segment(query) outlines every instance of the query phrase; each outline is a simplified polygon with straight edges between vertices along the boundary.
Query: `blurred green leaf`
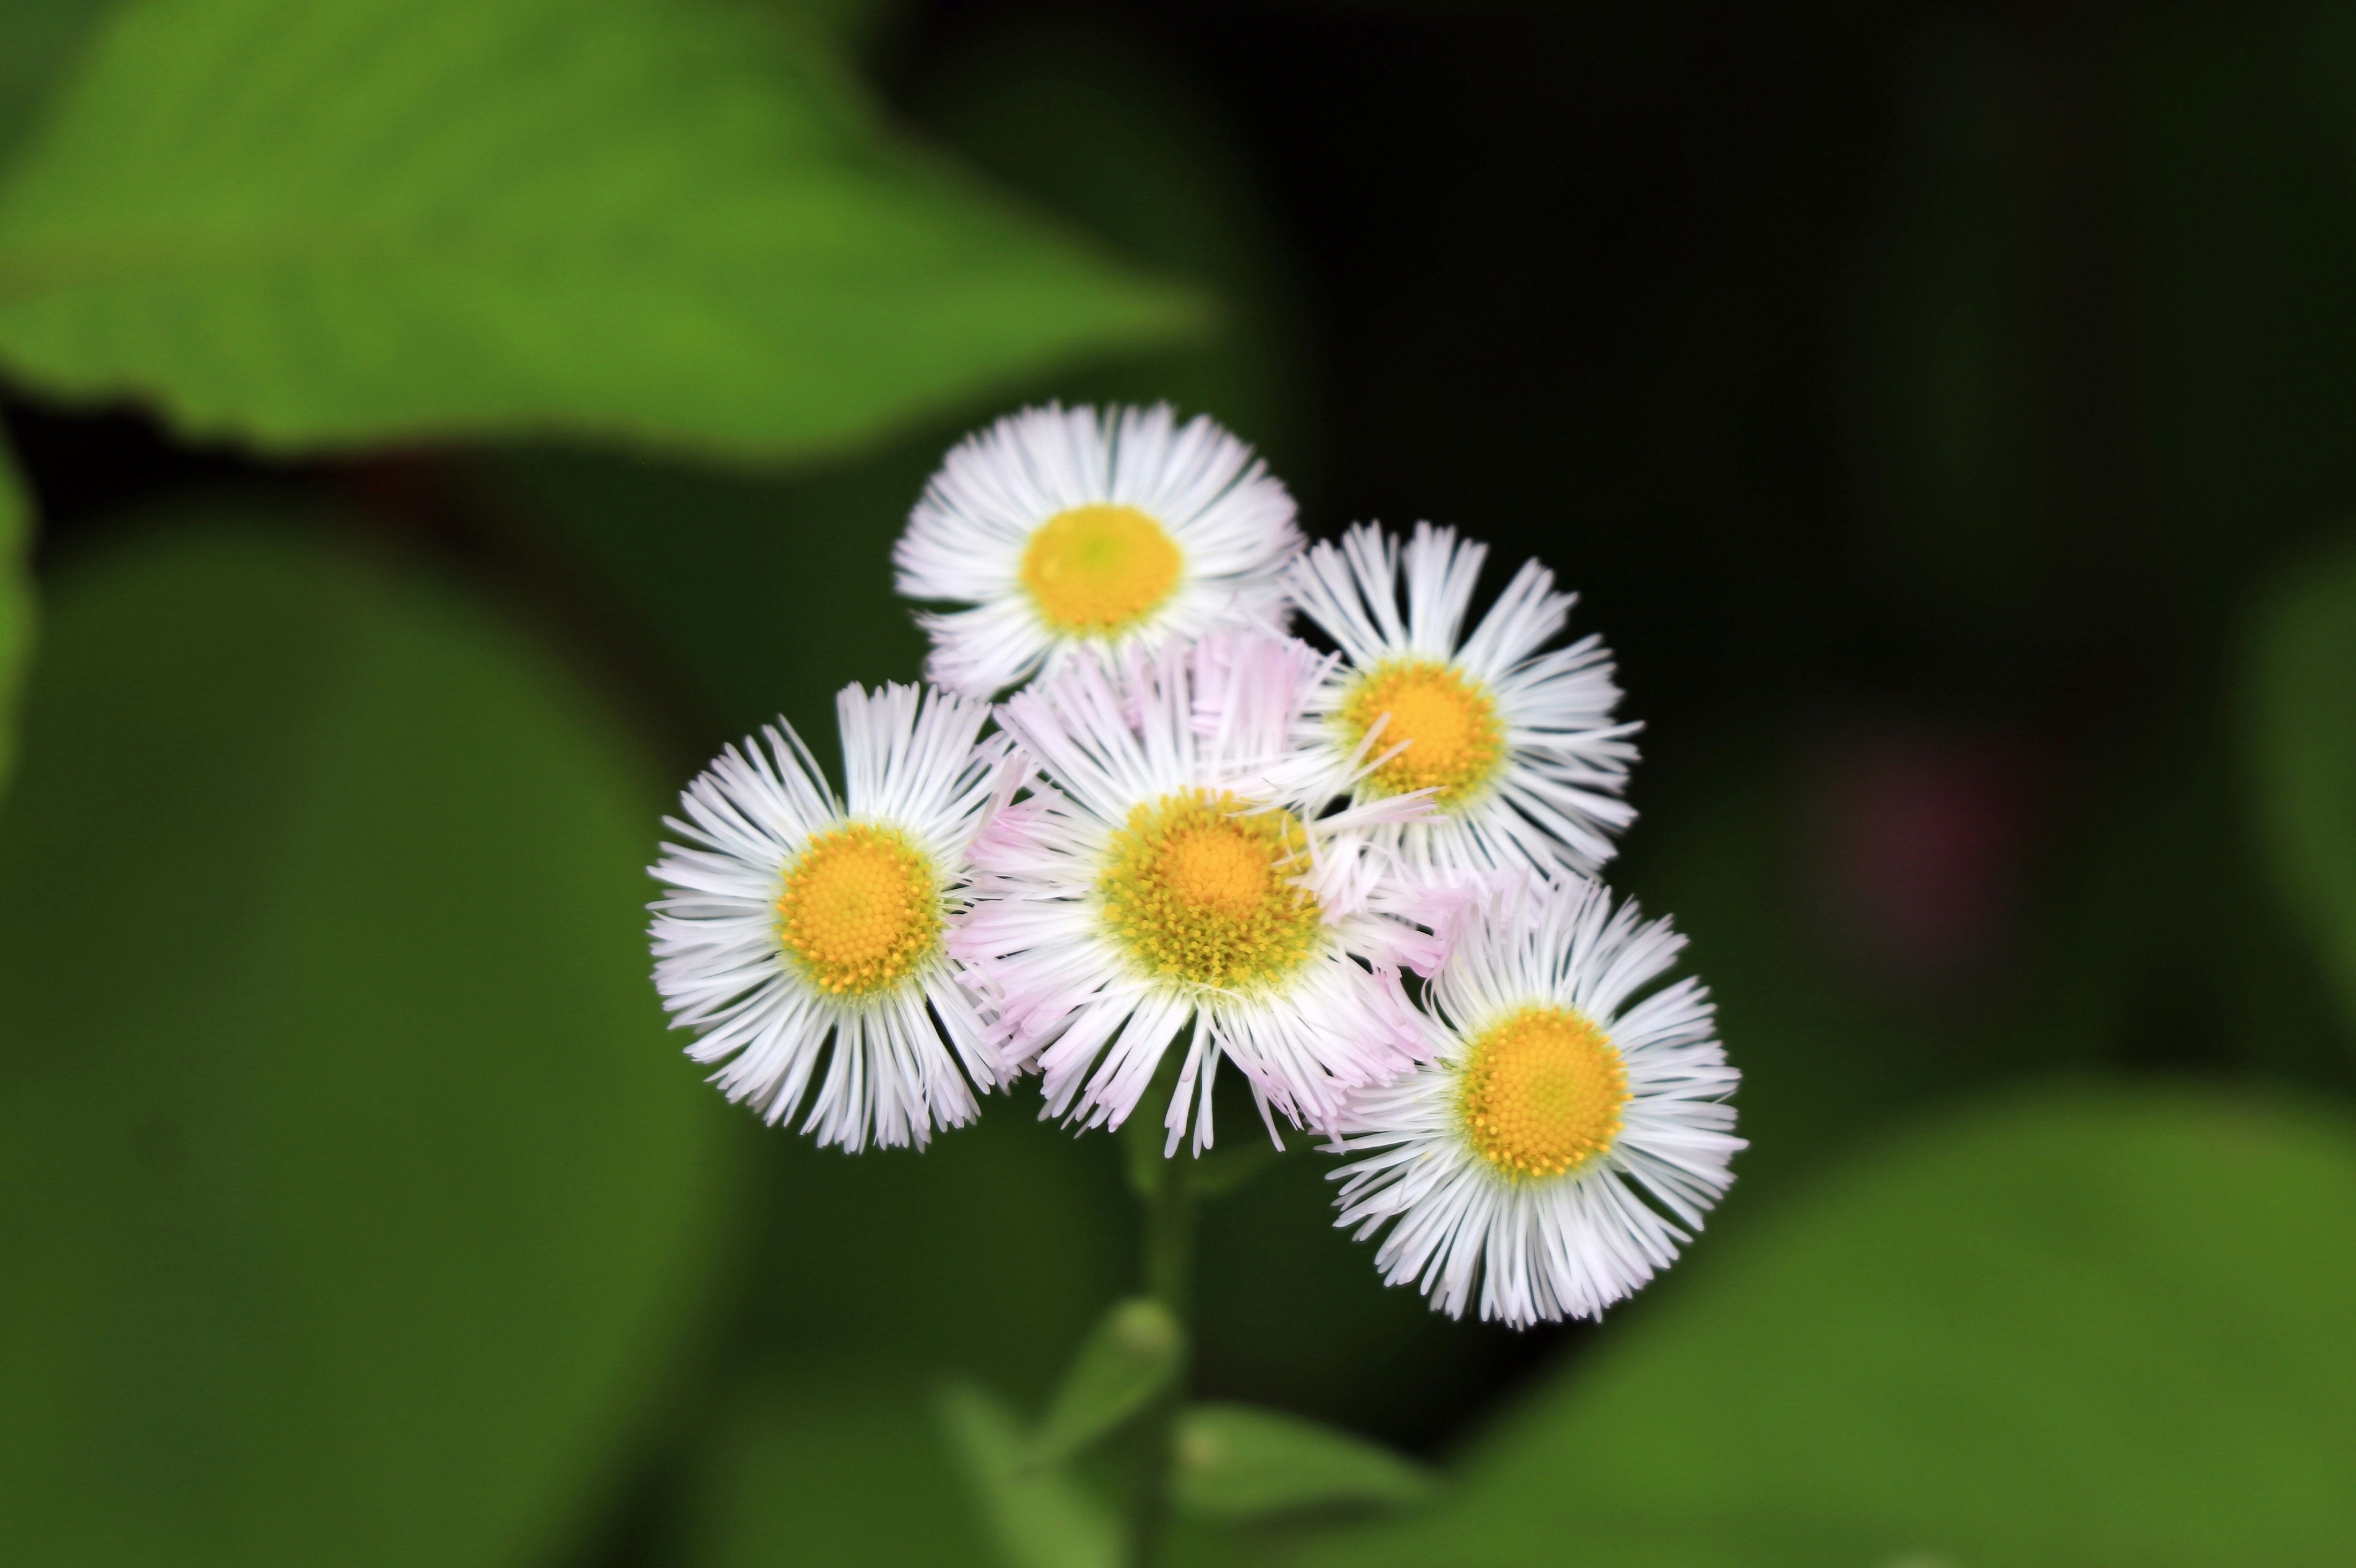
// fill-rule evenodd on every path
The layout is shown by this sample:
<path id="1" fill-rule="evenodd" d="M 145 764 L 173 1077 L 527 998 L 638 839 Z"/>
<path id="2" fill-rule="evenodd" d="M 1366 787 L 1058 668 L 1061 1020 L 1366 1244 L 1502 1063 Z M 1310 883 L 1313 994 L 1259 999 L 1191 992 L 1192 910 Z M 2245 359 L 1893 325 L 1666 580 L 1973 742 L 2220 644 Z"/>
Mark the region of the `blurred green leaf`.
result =
<path id="1" fill-rule="evenodd" d="M 1200 325 L 1199 300 L 1139 278 L 888 143 L 851 84 L 801 29 L 705 0 L 146 0 L 116 21 L 0 202 L 0 354 L 13 371 L 56 395 L 153 397 L 183 429 L 282 451 L 539 432 L 626 437 L 717 453 L 780 456 L 838 446 L 1092 351 L 1166 342 Z"/>
<path id="2" fill-rule="evenodd" d="M 873 1527 L 873 1561 L 925 1561 L 913 1543 L 953 1534 L 957 1513 L 980 1552 L 988 1543 L 960 1463 L 952 1470 L 930 1391 L 904 1394 L 904 1384 L 953 1371 L 985 1377 L 1036 1406 L 1131 1265 L 1119 1243 L 1128 1211 L 1107 1139 L 1080 1140 L 1036 1118 L 1035 1093 L 990 1096 L 978 1124 L 942 1135 L 925 1151 L 875 1150 L 852 1157 L 780 1130 L 759 1133 L 760 1216 L 747 1293 L 744 1343 L 758 1390 L 734 1432 L 791 1428 L 777 1443 L 842 1445 L 871 1456 L 892 1441 L 923 1445 L 894 1486 L 924 1487 L 937 1470 L 955 1475 L 946 1498 L 908 1504 L 909 1518 Z M 873 1489 L 838 1471 L 842 1493 L 819 1504 L 814 1492 L 763 1477 L 762 1465 L 701 1444 L 688 1458 L 693 1473 L 716 1478 L 694 1507 L 712 1517 L 713 1539 L 739 1543 L 721 1563 L 862 1561 L 780 1545 L 787 1509 L 826 1509 L 811 1537 L 821 1545 L 849 1541 Z M 850 1410 L 862 1396 L 877 1407 L 871 1424 Z M 913 1436 L 886 1438 L 883 1429 L 899 1432 L 917 1411 Z"/>
<path id="3" fill-rule="evenodd" d="M 854 57 L 867 57 L 902 31 L 907 10 L 906 0 L 756 0 L 788 20 L 790 25 L 811 28 L 832 40 L 840 50 Z"/>
<path id="4" fill-rule="evenodd" d="M 889 552 L 927 477 L 962 430 L 940 421 L 858 462 L 830 463 L 781 477 L 691 470 L 625 455 L 535 451 L 493 454 L 481 464 L 483 511 L 537 518 L 530 545 L 546 553 L 576 552 L 695 677 L 726 731 L 741 733 L 783 711 L 825 756 L 830 748 L 832 693 L 847 681 L 915 678 L 925 644 L 892 588 Z M 1073 397 L 1172 398 L 1190 409 L 1206 407 L 1265 445 L 1298 449 L 1302 369 L 1297 325 L 1269 294 L 1277 249 L 1245 178 L 1246 159 L 1214 130 L 1215 118 L 1164 66 L 1120 49 L 1026 40 L 958 51 L 919 100 L 934 128 L 991 174 L 1169 271 L 1206 280 L 1236 302 L 1229 330 L 1203 347 L 1129 357 L 1098 374 L 1065 373 L 1051 389 Z M 1021 84 L 1008 96 L 993 62 L 1003 56 Z M 1214 360 L 1210 381 L 1190 379 Z M 1094 73 L 1076 83 L 1064 68 Z"/>
<path id="5" fill-rule="evenodd" d="M 656 798 L 631 748 L 570 677 L 469 603 L 296 537 L 225 529 L 186 519 L 59 578 L 27 713 L 25 766 L 0 821 L 0 1560 L 47 1564 L 506 1564 L 540 1560 L 606 1488 L 704 1293 L 718 1226 L 721 1111 L 660 1027 L 641 929 Z"/>
<path id="6" fill-rule="evenodd" d="M 14 472 L 6 442 L 0 438 L 0 798 L 4 800 L 16 757 L 17 707 L 21 688 L 31 660 L 37 611 L 29 566 L 32 524 L 30 503 Z"/>
<path id="7" fill-rule="evenodd" d="M 1433 1492 L 1436 1478 L 1427 1468 L 1352 1434 L 1282 1413 L 1233 1404 L 1210 1403 L 1191 1406 L 1183 1413 L 1178 1434 L 1174 1498 L 1179 1506 L 1204 1518 L 1239 1522 L 1282 1513 L 1343 1505 L 1395 1505 L 1422 1500 Z"/>
<path id="8" fill-rule="evenodd" d="M 932 1400 L 903 1384 L 885 1366 L 838 1365 L 832 1377 L 803 1385 L 759 1384 L 692 1455 L 694 1480 L 686 1525 L 685 1568 L 778 1568 L 787 1564 L 823 1564 L 830 1568 L 1000 1568 L 981 1515 L 945 1444 Z"/>
<path id="9" fill-rule="evenodd" d="M 1138 1413 L 1176 1373 L 1183 1349 L 1183 1330 L 1166 1307 L 1151 1298 L 1138 1297 L 1118 1303 L 1082 1343 L 1032 1440 L 1033 1463 L 1053 1465 L 1071 1457 Z"/>
<path id="10" fill-rule="evenodd" d="M 2356 1493 L 2346 1485 L 2356 1418 L 2356 1130 L 2340 1115 L 2263 1104 L 2210 1090 L 2162 1092 L 2053 1092 L 1903 1139 L 1847 1169 L 1655 1289 L 1675 1294 L 1539 1392 L 1473 1448 L 1445 1499 L 1410 1520 L 1331 1537 L 1302 1561 L 1359 1567 L 1608 1562 L 1623 1568 L 1877 1566 L 1901 1561 L 2038 1566 L 2129 1562 L 2155 1568 L 2340 1563 L 2356 1556 Z"/>
<path id="11" fill-rule="evenodd" d="M 0 8 L 0 170 L 48 102 L 56 85 L 102 19 L 115 8 L 116 0 L 11 0 Z"/>
<path id="12" fill-rule="evenodd" d="M 1118 1529 L 1108 1512 L 1058 1467 L 1033 1466 L 1021 1424 L 1003 1404 L 977 1386 L 961 1381 L 944 1387 L 937 1406 L 942 1430 L 974 1494 L 986 1512 L 1003 1561 L 1011 1568 L 1109 1568 L 1119 1561 Z"/>
<path id="13" fill-rule="evenodd" d="M 2321 952 L 2351 1020 L 2356 1020 L 2356 549 L 2345 549 L 2304 565 L 2266 596 L 2258 613 L 2244 694 L 2257 827 L 2276 890 Z"/>

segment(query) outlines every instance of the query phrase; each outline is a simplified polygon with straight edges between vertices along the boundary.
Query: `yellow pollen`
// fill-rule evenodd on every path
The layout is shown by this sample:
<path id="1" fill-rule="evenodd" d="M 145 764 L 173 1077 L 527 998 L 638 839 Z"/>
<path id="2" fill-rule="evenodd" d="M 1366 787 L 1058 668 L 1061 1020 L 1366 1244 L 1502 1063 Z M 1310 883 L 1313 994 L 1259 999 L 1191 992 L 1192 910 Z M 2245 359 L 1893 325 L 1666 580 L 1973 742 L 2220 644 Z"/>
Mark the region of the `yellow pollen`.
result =
<path id="1" fill-rule="evenodd" d="M 1099 503 L 1071 508 L 1051 517 L 1033 533 L 1024 551 L 1020 576 L 1047 622 L 1059 631 L 1080 635 L 1108 635 L 1129 626 L 1166 601 L 1178 582 L 1183 563 L 1181 550 L 1160 523 L 1141 510 L 1125 505 Z"/>
<path id="2" fill-rule="evenodd" d="M 815 837 L 792 866 L 777 905 L 780 940 L 815 986 L 830 994 L 871 995 L 905 977 L 938 942 L 941 924 L 938 886 L 929 862 L 896 828 L 852 823 Z"/>
<path id="3" fill-rule="evenodd" d="M 1568 1008 L 1531 1006 L 1484 1031 L 1472 1042 L 1462 1070 L 1457 1104 L 1467 1137 L 1480 1156 L 1509 1180 L 1540 1179 L 1569 1174 L 1612 1147 L 1621 1130 L 1629 1094 L 1624 1063 L 1616 1047 L 1592 1022 Z"/>
<path id="4" fill-rule="evenodd" d="M 1136 808 L 1115 838 L 1110 858 L 1097 881 L 1107 921 L 1138 964 L 1153 976 L 1206 988 L 1231 990 L 1274 983 L 1298 968 L 1316 948 L 1323 912 L 1314 896 L 1290 880 L 1306 864 L 1306 833 L 1299 818 L 1282 810 L 1250 812 L 1234 796 L 1193 788 Z"/>
<path id="5" fill-rule="evenodd" d="M 1505 754 L 1504 731 L 1493 696 L 1449 665 L 1432 659 L 1387 659 L 1366 671 L 1353 686 L 1341 709 L 1341 718 L 1352 744 L 1363 739 L 1379 719 L 1389 719 L 1370 748 L 1376 756 L 1405 741 L 1407 747 L 1375 770 L 1369 782 L 1385 795 L 1434 787 L 1436 804 L 1445 810 L 1463 803 L 1488 783 Z"/>

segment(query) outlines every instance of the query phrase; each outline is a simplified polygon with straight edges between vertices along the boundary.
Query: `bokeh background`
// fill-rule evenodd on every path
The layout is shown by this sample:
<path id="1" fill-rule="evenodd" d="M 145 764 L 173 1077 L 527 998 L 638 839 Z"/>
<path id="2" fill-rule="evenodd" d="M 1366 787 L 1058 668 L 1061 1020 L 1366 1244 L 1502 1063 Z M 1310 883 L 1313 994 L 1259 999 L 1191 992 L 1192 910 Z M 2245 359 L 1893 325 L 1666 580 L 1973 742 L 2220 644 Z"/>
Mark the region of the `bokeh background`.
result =
<path id="1" fill-rule="evenodd" d="M 1617 883 L 1686 928 L 1742 1072 L 1740 1182 L 1684 1264 L 1604 1323 L 1518 1335 L 1435 1317 L 1330 1224 L 1326 1157 L 1296 1149 L 1207 1215 L 1198 1390 L 1336 1424 L 1436 1468 L 1429 1502 L 1188 1524 L 1191 1562 L 1700 1568 L 2326 1564 L 2356 1560 L 2356 6 L 2309 4 L 1764 5 L 976 0 L 0 0 L 0 758 L 15 753 L 0 811 L 0 1560 L 30 1563 L 608 1568 L 1107 1562 L 1087 1519 L 1029 1518 L 962 1465 L 937 1407 L 947 1377 L 1035 1413 L 1078 1336 L 1132 1282 L 1134 1234 L 1116 1144 L 1036 1124 L 1029 1089 L 924 1153 L 827 1154 L 720 1104 L 662 1030 L 639 932 L 662 803 L 718 745 L 781 711 L 830 752 L 832 690 L 916 673 L 922 644 L 890 592 L 887 548 L 937 455 L 966 429 L 1029 400 L 1170 399 L 1258 444 L 1319 532 L 1430 517 L 1553 566 L 1615 649 L 1645 750 Z"/>

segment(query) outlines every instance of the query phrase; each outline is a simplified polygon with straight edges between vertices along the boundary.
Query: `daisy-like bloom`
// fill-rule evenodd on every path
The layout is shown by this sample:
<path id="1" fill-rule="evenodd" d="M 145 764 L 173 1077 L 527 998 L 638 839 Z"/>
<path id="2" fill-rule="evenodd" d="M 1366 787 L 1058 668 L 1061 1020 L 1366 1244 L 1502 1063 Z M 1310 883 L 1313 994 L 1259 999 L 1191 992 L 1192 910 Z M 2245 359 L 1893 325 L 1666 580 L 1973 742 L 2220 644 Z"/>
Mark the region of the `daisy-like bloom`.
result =
<path id="1" fill-rule="evenodd" d="M 676 1027 L 700 1031 L 688 1055 L 707 1065 L 732 1101 L 750 1101 L 773 1125 L 792 1115 L 819 1079 L 804 1130 L 854 1153 L 868 1144 L 925 1146 L 935 1128 L 963 1125 L 978 1113 L 969 1077 L 987 1090 L 1009 1077 L 988 1042 L 985 1022 L 944 949 L 947 924 L 963 910 L 971 841 L 1014 790 L 1021 766 L 1001 737 L 976 744 L 988 706 L 958 696 L 891 684 L 871 693 L 852 684 L 837 698 L 847 789 L 839 799 L 790 725 L 728 749 L 682 793 L 683 817 L 665 821 L 686 843 L 666 845 L 652 875 L 666 885 L 651 926 L 656 983 Z"/>
<path id="2" fill-rule="evenodd" d="M 1359 1240 L 1392 1221 L 1375 1259 L 1387 1284 L 1417 1283 L 1437 1308 L 1461 1317 L 1478 1287 L 1480 1315 L 1518 1328 L 1567 1316 L 1593 1317 L 1667 1266 L 1731 1180 L 1734 1111 L 1726 1102 L 1739 1082 L 1713 1032 L 1713 1006 L 1690 978 L 1630 1000 L 1666 969 L 1684 944 L 1663 920 L 1646 923 L 1596 882 L 1535 882 L 1472 918 L 1430 992 L 1430 1064 L 1395 1083 L 1353 1093 L 1334 1147 L 1368 1156 L 1339 1170 L 1341 1226 L 1357 1225 Z"/>
<path id="3" fill-rule="evenodd" d="M 1349 1088 L 1388 1079 L 1409 1067 L 1423 1039 L 1398 977 L 1401 964 L 1429 973 L 1444 952 L 1432 911 L 1448 905 L 1382 877 L 1365 854 L 1364 824 L 1424 809 L 1419 798 L 1320 819 L 1333 790 L 1283 780 L 1287 736 L 1326 661 L 1293 639 L 1244 634 L 1169 649 L 1115 676 L 1083 663 L 1012 698 L 1000 716 L 1044 775 L 975 843 L 976 903 L 950 942 L 994 1010 L 1002 1051 L 1042 1069 L 1047 1114 L 1118 1127 L 1138 1104 L 1165 1051 L 1194 1026 L 1164 1123 L 1173 1152 L 1192 1120 L 1196 1152 L 1212 1142 L 1211 1088 L 1222 1055 L 1242 1072 L 1274 1136 L 1273 1113 L 1325 1127 Z"/>
<path id="4" fill-rule="evenodd" d="M 926 675 L 947 688 L 983 698 L 1083 657 L 1113 669 L 1123 656 L 1226 627 L 1281 630 L 1284 618 L 1283 570 L 1302 548 L 1291 497 L 1244 443 L 1204 416 L 1180 426 L 1163 404 L 1148 410 L 1033 409 L 1001 420 L 952 449 L 923 494 L 894 553 L 898 592 L 911 598 L 972 607 L 916 617 L 935 641 Z"/>
<path id="5" fill-rule="evenodd" d="M 1293 602 L 1346 656 L 1312 702 L 1300 740 L 1341 760 L 1368 743 L 1387 758 L 1363 777 L 1356 793 L 1361 803 L 1413 791 L 1431 790 L 1436 815 L 1389 834 L 1409 866 L 1446 870 L 1523 868 L 1592 875 L 1614 851 L 1610 837 L 1634 816 L 1619 795 L 1636 750 L 1629 740 L 1638 726 L 1612 722 L 1619 694 L 1609 653 L 1592 634 L 1559 649 L 1546 646 L 1564 629 L 1575 595 L 1554 592 L 1552 573 L 1527 561 L 1469 638 L 1461 632 L 1487 547 L 1458 539 L 1454 530 L 1419 523 L 1405 545 L 1374 526 L 1354 526 L 1339 546 L 1320 542 L 1289 573 Z"/>

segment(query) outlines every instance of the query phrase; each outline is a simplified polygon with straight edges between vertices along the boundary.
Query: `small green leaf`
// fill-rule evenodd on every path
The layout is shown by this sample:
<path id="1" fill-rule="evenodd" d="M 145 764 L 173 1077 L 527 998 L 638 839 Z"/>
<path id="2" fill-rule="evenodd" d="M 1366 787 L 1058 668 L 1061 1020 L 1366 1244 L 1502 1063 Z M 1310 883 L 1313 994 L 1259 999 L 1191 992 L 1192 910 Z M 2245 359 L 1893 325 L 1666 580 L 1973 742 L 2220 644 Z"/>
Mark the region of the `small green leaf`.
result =
<path id="1" fill-rule="evenodd" d="M 1033 1440 L 1033 1463 L 1050 1465 L 1071 1457 L 1130 1418 L 1169 1383 L 1183 1355 L 1183 1329 L 1164 1306 L 1151 1298 L 1137 1297 L 1117 1304 L 1083 1342 Z"/>
<path id="2" fill-rule="evenodd" d="M 0 440 L 0 799 L 5 797 L 16 754 L 17 699 L 30 662 L 36 627 L 37 603 L 28 563 L 32 519 L 29 503 L 14 473 L 5 440 Z"/>
<path id="3" fill-rule="evenodd" d="M 977 1385 L 960 1381 L 947 1386 L 939 1396 L 938 1415 L 951 1450 L 986 1514 L 1009 1568 L 1111 1568 L 1119 1559 L 1117 1524 L 1104 1506 L 1081 1489 L 1060 1467 L 1035 1465 L 1020 1424 L 1009 1409 Z"/>
<path id="4" fill-rule="evenodd" d="M 2245 705 L 2259 836 L 2276 891 L 2320 951 L 2351 1021 L 2356 1021 L 2356 549 L 2344 549 L 2285 580 L 2260 607 L 2245 686 Z"/>
<path id="5" fill-rule="evenodd" d="M 691 1333 L 721 1233 L 725 1111 L 678 1053 L 647 980 L 644 871 L 659 799 L 632 745 L 564 669 L 476 605 L 301 538 L 179 517 L 146 542 L 118 543 L 56 580 L 26 714 L 25 764 L 0 815 L 0 1563 L 205 1568 L 222 1563 L 477 1568 L 542 1561 L 610 1495 L 620 1458 Z"/>
<path id="6" fill-rule="evenodd" d="M 288 451 L 543 432 L 666 443 L 702 453 L 776 457 L 838 447 L 1081 357 L 1184 338 L 1207 319 L 1198 296 L 1150 283 L 895 144 L 812 31 L 709 0 L 145 0 L 109 27 L 0 197 L 0 357 L 17 375 L 59 396 L 152 398 L 183 430 Z"/>
<path id="7" fill-rule="evenodd" d="M 1234 1404 L 1210 1403 L 1191 1406 L 1183 1413 L 1177 1437 L 1173 1495 L 1180 1508 L 1207 1519 L 1237 1523 L 1278 1514 L 1346 1505 L 1394 1506 L 1423 1500 L 1434 1491 L 1437 1478 L 1426 1467 L 1355 1435 L 1282 1413 Z"/>
<path id="8" fill-rule="evenodd" d="M 2356 1490 L 2347 1483 L 2356 1416 L 2356 1129 L 2340 1108 L 2274 1104 L 2205 1090 L 2054 1092 L 1918 1134 L 1858 1161 L 1694 1258 L 1474 1446 L 1442 1499 L 1414 1518 L 1327 1537 L 1301 1561 L 1337 1568 L 1607 1563 L 1638 1568 L 1864 1568 L 1907 1560 L 2053 1568 L 2095 1563 L 2201 1568 L 2356 1562 Z"/>

